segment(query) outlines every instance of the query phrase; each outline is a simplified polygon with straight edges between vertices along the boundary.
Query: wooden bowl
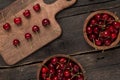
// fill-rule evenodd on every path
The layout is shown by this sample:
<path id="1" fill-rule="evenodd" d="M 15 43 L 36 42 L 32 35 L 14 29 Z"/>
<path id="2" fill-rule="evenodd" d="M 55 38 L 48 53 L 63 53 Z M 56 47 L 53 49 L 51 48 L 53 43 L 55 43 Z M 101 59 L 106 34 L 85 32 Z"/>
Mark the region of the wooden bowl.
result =
<path id="1" fill-rule="evenodd" d="M 118 17 L 113 13 L 106 10 L 99 10 L 101 11 L 97 11 L 90 14 L 87 18 L 84 23 L 83 31 L 84 37 L 87 43 L 91 46 L 98 50 L 104 50 L 109 49 L 114 47 L 119 43 L 120 39 L 120 30 L 118 30 L 119 32 L 117 37 L 115 41 L 112 42 L 109 46 L 105 46 L 105 45 L 100 46 L 94 45 L 96 44 L 91 41 L 90 40 L 88 37 L 88 36 L 86 32 L 86 28 L 88 25 L 90 20 L 97 14 L 101 14 L 106 13 L 111 16 L 116 20 L 119 22 L 120 22 Z"/>
<path id="2" fill-rule="evenodd" d="M 45 59 L 41 65 L 42 66 L 38 69 L 37 74 L 37 80 L 42 80 L 41 77 L 41 71 L 42 67 L 46 65 L 46 63 L 48 63 L 52 58 L 57 57 L 58 58 L 63 57 L 71 61 L 72 61 L 79 66 L 81 72 L 84 78 L 83 80 L 85 80 L 85 72 L 83 68 L 79 62 L 73 58 L 69 57 L 71 56 L 60 54 L 56 55 L 55 55 Z"/>

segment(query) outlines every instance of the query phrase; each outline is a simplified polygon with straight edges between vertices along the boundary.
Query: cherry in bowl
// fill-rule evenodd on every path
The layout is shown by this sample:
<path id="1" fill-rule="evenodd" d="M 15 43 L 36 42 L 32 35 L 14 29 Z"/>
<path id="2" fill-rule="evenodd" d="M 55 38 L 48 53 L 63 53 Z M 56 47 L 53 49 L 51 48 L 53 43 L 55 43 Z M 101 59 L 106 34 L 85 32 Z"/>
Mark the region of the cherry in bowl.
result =
<path id="1" fill-rule="evenodd" d="M 113 13 L 105 10 L 99 10 L 101 11 L 97 11 L 90 14 L 85 21 L 84 25 L 83 30 L 84 37 L 88 44 L 96 49 L 100 50 L 104 50 L 109 49 L 116 46 L 119 42 L 120 38 L 120 21 L 118 17 Z"/>
<path id="2" fill-rule="evenodd" d="M 78 62 L 73 58 L 72 58 L 69 56 L 61 54 L 57 54 L 59 55 L 52 56 L 46 59 L 45 60 L 42 64 L 40 69 L 38 71 L 37 80 L 85 80 L 84 73 L 84 71 L 80 63 Z"/>

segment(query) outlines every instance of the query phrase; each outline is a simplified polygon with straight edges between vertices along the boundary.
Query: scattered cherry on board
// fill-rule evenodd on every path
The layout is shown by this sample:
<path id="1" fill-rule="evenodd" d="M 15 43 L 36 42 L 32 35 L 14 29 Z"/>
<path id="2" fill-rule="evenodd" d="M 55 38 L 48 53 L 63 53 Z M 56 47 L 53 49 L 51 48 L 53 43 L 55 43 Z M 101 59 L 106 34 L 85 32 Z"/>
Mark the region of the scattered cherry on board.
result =
<path id="1" fill-rule="evenodd" d="M 119 41 L 120 29 L 120 22 L 117 16 L 113 13 L 105 10 L 100 10 L 102 11 L 97 11 L 90 14 L 92 15 L 89 15 L 84 24 L 84 28 L 83 31 L 85 40 L 89 43 L 88 44 L 97 49 L 102 50 L 108 49 L 113 47 L 117 45 Z"/>
<path id="2" fill-rule="evenodd" d="M 62 55 L 64 54 L 60 55 L 56 55 L 46 59 L 43 63 L 41 67 L 38 71 L 38 80 L 85 80 L 84 75 L 83 69 L 81 65 L 78 63 L 80 62 L 78 62 L 72 58 L 66 55 Z"/>

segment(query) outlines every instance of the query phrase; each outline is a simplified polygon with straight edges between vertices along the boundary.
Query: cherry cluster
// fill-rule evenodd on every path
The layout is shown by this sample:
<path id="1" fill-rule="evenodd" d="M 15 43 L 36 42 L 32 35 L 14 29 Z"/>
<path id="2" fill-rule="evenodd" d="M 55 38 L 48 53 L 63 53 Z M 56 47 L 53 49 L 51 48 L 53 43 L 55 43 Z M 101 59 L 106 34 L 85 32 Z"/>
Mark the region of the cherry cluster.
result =
<path id="1" fill-rule="evenodd" d="M 70 59 L 66 57 L 54 57 L 52 58 L 45 63 L 42 67 L 40 73 L 40 78 L 39 76 L 40 80 L 84 80 L 84 78 L 83 73 L 81 68 L 77 63 Z"/>
<path id="2" fill-rule="evenodd" d="M 96 45 L 99 46 L 109 46 L 117 39 L 119 32 L 120 26 L 120 22 L 116 21 L 114 17 L 107 13 L 99 13 L 95 15 L 89 20 L 89 21 L 86 28 L 86 31 L 88 39 Z"/>
<path id="3" fill-rule="evenodd" d="M 23 16 L 28 19 L 29 18 L 31 17 L 31 13 L 30 10 L 26 9 L 23 13 Z M 15 17 L 14 20 L 14 22 L 17 26 L 22 24 L 22 18 L 20 17 Z M 12 28 L 11 27 L 10 23 L 6 23 L 3 25 L 3 29 L 6 31 L 8 31 Z M 33 6 L 33 10 L 36 12 L 40 12 L 41 8 L 39 4 L 38 3 Z M 42 20 L 42 24 L 43 26 L 47 26 L 51 24 L 50 23 L 49 19 L 46 18 Z M 36 25 L 34 25 L 31 30 L 35 33 L 40 31 L 40 27 Z M 30 40 L 32 38 L 32 34 L 30 33 L 25 33 L 24 37 L 25 35 L 25 39 Z M 13 45 L 16 46 L 20 45 L 20 41 L 18 39 L 14 39 L 13 41 Z"/>

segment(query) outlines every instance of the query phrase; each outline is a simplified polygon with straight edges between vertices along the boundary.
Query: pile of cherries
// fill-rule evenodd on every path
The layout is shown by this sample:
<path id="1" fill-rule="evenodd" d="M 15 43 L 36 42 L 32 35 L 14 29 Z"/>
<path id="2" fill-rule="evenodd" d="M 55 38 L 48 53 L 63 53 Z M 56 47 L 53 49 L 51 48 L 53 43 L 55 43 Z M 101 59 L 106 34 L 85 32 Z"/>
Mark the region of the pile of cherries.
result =
<path id="1" fill-rule="evenodd" d="M 39 80 L 84 80 L 84 78 L 82 70 L 80 66 L 75 62 L 73 60 L 66 57 L 54 57 L 50 59 L 46 62 L 45 63 L 42 67 L 40 71 Z"/>
<path id="2" fill-rule="evenodd" d="M 99 46 L 109 46 L 117 39 L 119 32 L 120 26 L 120 22 L 116 21 L 116 19 L 114 17 L 107 13 L 98 13 L 94 15 L 89 21 L 86 28 L 86 31 L 88 39 L 96 45 Z"/>
<path id="3" fill-rule="evenodd" d="M 16 24 L 18 26 L 22 25 L 22 18 L 20 17 L 15 17 L 13 21 L 15 25 Z M 24 10 L 24 11 L 22 15 L 27 19 L 29 19 L 31 17 L 31 13 L 29 9 L 28 9 Z M 6 31 L 10 31 L 12 26 L 11 27 L 10 23 L 6 22 L 3 26 L 3 29 Z M 31 30 L 35 33 L 40 32 L 40 27 L 36 25 L 35 25 L 33 26 L 32 26 Z M 41 7 L 38 3 L 33 6 L 33 10 L 36 12 L 40 12 L 41 8 Z M 42 20 L 42 25 L 45 26 L 49 26 L 50 24 L 50 23 L 49 19 L 46 18 Z M 24 36 L 26 40 L 31 40 L 32 36 L 32 34 L 28 32 L 27 34 L 26 32 Z M 13 42 L 14 47 L 15 46 L 19 46 L 20 44 L 20 40 L 18 39 L 14 39 Z"/>

